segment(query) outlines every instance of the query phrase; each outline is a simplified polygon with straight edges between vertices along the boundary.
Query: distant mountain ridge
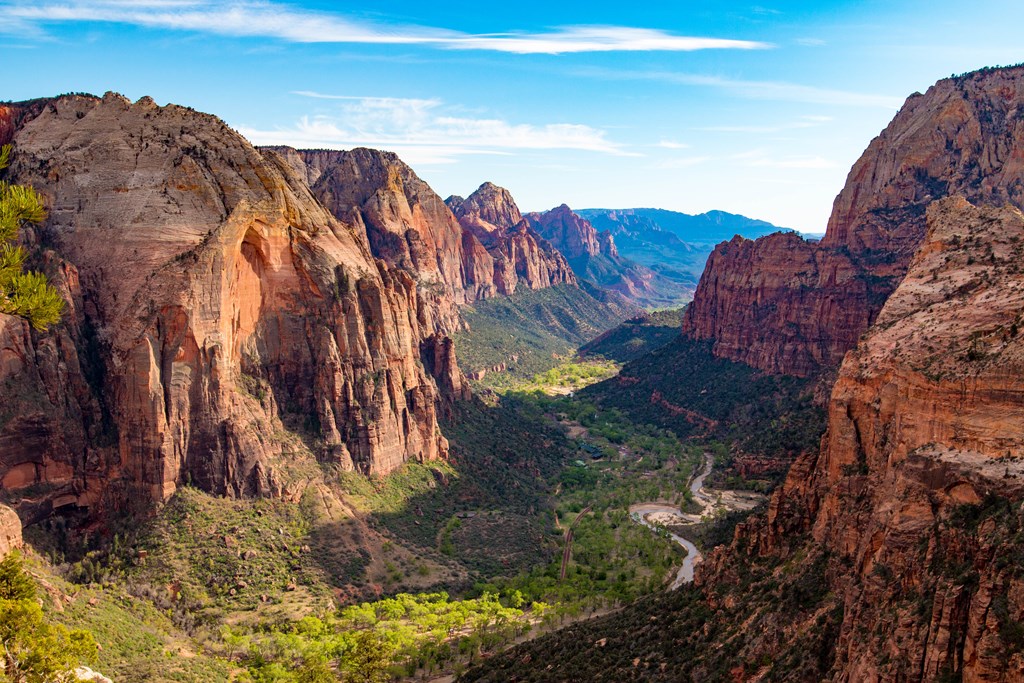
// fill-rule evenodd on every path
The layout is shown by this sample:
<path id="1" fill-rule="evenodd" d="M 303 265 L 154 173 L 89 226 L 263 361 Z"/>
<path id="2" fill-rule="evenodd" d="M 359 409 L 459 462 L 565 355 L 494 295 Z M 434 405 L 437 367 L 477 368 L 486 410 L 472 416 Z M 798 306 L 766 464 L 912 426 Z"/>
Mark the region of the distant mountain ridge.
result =
<path id="1" fill-rule="evenodd" d="M 691 299 L 697 278 L 674 272 L 665 275 L 620 253 L 615 237 L 610 230 L 598 230 L 589 220 L 563 204 L 547 212 L 527 214 L 524 218 L 539 235 L 555 246 L 565 257 L 579 279 L 588 280 L 601 287 L 618 292 L 640 305 L 647 307 L 677 306 Z"/>
<path id="2" fill-rule="evenodd" d="M 592 208 L 579 210 L 577 213 L 586 218 L 599 230 L 608 230 L 616 236 L 621 232 L 667 232 L 689 245 L 713 245 L 727 240 L 738 234 L 750 239 L 780 231 L 790 232 L 791 229 L 775 225 L 769 222 L 723 211 L 715 210 L 693 215 L 664 209 L 650 208 L 608 209 Z"/>
<path id="3" fill-rule="evenodd" d="M 695 215 L 661 209 L 645 208 L 625 209 L 584 209 L 577 212 L 597 229 L 609 234 L 614 240 L 622 256 L 646 267 L 662 278 L 693 291 L 703 271 L 708 258 L 717 244 L 731 239 L 738 234 L 751 239 L 781 231 L 793 232 L 765 221 L 717 210 Z"/>

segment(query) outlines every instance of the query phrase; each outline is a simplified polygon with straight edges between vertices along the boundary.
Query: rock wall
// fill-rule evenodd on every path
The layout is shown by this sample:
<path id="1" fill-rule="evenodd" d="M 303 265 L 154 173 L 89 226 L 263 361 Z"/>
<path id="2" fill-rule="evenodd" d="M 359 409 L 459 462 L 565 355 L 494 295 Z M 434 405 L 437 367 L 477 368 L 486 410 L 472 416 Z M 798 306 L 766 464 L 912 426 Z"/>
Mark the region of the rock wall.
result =
<path id="1" fill-rule="evenodd" d="M 316 461 L 368 473 L 386 473 L 405 461 L 443 458 L 448 445 L 438 429 L 436 409 L 442 391 L 462 392 L 461 376 L 442 335 L 454 325 L 447 307 L 414 277 L 443 284 L 458 276 L 460 263 L 447 260 L 447 249 L 460 240 L 457 223 L 428 247 L 411 238 L 393 260 L 374 258 L 364 216 L 340 221 L 319 202 L 291 159 L 274 150 L 258 151 L 216 118 L 177 106 L 159 107 L 147 97 L 133 103 L 111 93 L 102 98 L 65 96 L 34 107 L 14 132 L 16 155 L 9 180 L 35 186 L 46 198 L 50 217 L 43 228 L 25 233 L 72 304 L 66 320 L 47 334 L 32 332 L 21 320 L 0 316 L 0 383 L 18 390 L 0 400 L 0 479 L 28 522 L 56 508 L 84 510 L 91 517 L 110 507 L 144 506 L 167 498 L 185 481 L 217 494 L 290 496 L 290 483 L 317 471 Z M 374 220 L 406 210 L 378 196 L 364 199 Z M 367 161 L 370 171 L 391 174 Z"/>
<path id="2" fill-rule="evenodd" d="M 467 198 L 451 197 L 445 200 L 465 231 L 464 238 L 471 246 L 466 250 L 476 252 L 481 246 L 491 258 L 492 281 L 497 293 L 510 296 L 520 284 L 535 290 L 560 284 L 576 284 L 576 278 L 566 258 L 552 245 L 540 236 L 522 216 L 509 191 L 490 183 L 485 183 Z M 481 257 L 473 260 L 482 265 L 486 263 Z M 486 272 L 479 276 L 486 278 Z"/>
<path id="3" fill-rule="evenodd" d="M 1024 103 L 1024 67 L 983 71 L 940 81 L 925 93 L 912 95 L 888 127 L 869 146 L 850 172 L 845 186 L 835 201 L 825 237 L 819 243 L 803 241 L 793 235 L 774 234 L 754 241 L 736 239 L 718 246 L 710 258 L 683 323 L 683 332 L 696 339 L 713 339 L 715 354 L 772 372 L 808 376 L 838 364 L 878 314 L 890 293 L 899 283 L 925 233 L 925 209 L 932 201 L 950 195 L 962 195 L 975 204 L 1024 206 L 1024 125 L 1019 114 Z"/>
<path id="4" fill-rule="evenodd" d="M 22 547 L 22 533 L 21 522 L 17 514 L 10 508 L 0 504 L 0 560 L 12 550 Z"/>
<path id="5" fill-rule="evenodd" d="M 706 586 L 728 575 L 730 566 L 746 555 L 778 555 L 796 565 L 823 549 L 829 561 L 828 586 L 843 615 L 834 664 L 827 678 L 833 681 L 1018 681 L 1024 679 L 1024 645 L 1019 626 L 1024 620 L 1024 581 L 1019 568 L 1024 546 L 1024 429 L 1024 319 L 1024 216 L 1015 207 L 976 207 L 957 197 L 933 204 L 927 211 L 927 231 L 905 277 L 865 336 L 843 362 L 830 400 L 828 428 L 820 452 L 804 457 L 793 466 L 784 485 L 773 496 L 766 517 L 739 526 L 732 548 L 716 550 L 698 577 Z"/>
<path id="6" fill-rule="evenodd" d="M 601 287 L 613 290 L 640 304 L 654 303 L 663 294 L 668 293 L 670 299 L 675 296 L 679 287 L 673 283 L 664 282 L 650 269 L 620 256 L 613 237 L 609 231 L 598 232 L 589 221 L 572 211 L 568 206 L 564 204 L 547 212 L 529 214 L 524 218 L 534 230 L 563 254 L 577 277 L 591 281 Z"/>

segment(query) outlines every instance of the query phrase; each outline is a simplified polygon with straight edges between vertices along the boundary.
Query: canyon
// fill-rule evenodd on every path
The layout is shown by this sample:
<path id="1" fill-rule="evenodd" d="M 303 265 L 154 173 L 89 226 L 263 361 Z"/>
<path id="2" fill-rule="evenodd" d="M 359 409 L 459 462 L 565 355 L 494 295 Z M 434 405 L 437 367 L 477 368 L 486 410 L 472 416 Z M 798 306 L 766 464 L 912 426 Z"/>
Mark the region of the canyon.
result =
<path id="1" fill-rule="evenodd" d="M 715 248 L 684 318 L 683 332 L 694 339 L 712 340 L 716 356 L 742 361 L 769 372 L 809 376 L 835 369 L 871 323 L 902 278 L 925 233 L 925 209 L 933 200 L 960 194 L 975 204 L 1024 206 L 1024 165 L 1021 160 L 1024 137 L 1019 122 L 1024 75 L 1019 67 L 978 72 L 940 81 L 923 94 L 914 94 L 851 169 L 845 186 L 836 198 L 824 238 L 815 243 L 788 233 L 772 234 L 753 241 L 735 238 Z"/>
<path id="2" fill-rule="evenodd" d="M 621 680 L 635 675 L 646 680 L 820 681 L 1018 681 L 1024 679 L 1024 590 L 1020 562 L 1024 548 L 1024 432 L 1020 428 L 1024 397 L 1024 343 L 1020 333 L 1024 303 L 1024 216 L 1021 212 L 1018 108 L 1024 103 L 1024 68 L 979 71 L 941 81 L 923 95 L 914 95 L 853 168 L 821 244 L 783 233 L 752 241 L 735 238 L 717 247 L 684 320 L 683 333 L 707 341 L 716 356 L 739 359 L 765 372 L 815 377 L 830 368 L 825 436 L 795 461 L 764 511 L 738 523 L 729 542 L 704 555 L 692 593 L 658 598 L 502 656 L 471 673 L 469 681 L 525 680 L 515 668 L 543 653 L 564 653 L 531 680 L 562 680 L 581 671 L 594 680 Z M 598 643 L 601 649 L 581 650 L 576 643 Z"/>
<path id="3" fill-rule="evenodd" d="M 612 293 L 582 288 L 565 257 L 522 217 L 509 192 L 487 182 L 466 199 L 451 197 L 448 205 L 395 154 L 367 149 L 336 151 L 253 146 L 213 116 L 143 98 L 133 103 L 111 92 L 103 97 L 70 96 L 6 105 L 0 110 L 3 138 L 17 149 L 7 180 L 37 188 L 50 210 L 44 225 L 22 229 L 22 239 L 69 305 L 64 323 L 41 335 L 19 318 L 0 314 L 0 382 L 6 388 L 0 433 L 0 481 L 27 525 L 60 515 L 93 524 L 117 511 L 142 510 L 168 499 L 185 482 L 217 495 L 297 499 L 324 466 L 384 476 L 404 463 L 444 459 L 449 449 L 437 418 L 470 394 L 450 336 L 467 328 L 460 307 L 526 290 L 567 287 L 584 308 L 601 309 Z M 636 310 L 622 299 L 609 310 Z"/>
<path id="4" fill-rule="evenodd" d="M 159 107 L 146 97 L 134 103 L 110 93 L 102 98 L 71 96 L 7 108 L 17 154 L 9 178 L 36 187 L 48 201 L 49 221 L 27 236 L 70 304 L 65 323 L 49 334 L 33 334 L 22 320 L 0 315 L 0 342 L 6 416 L 0 435 L 0 479 L 8 492 L 26 491 L 18 510 L 29 524 L 61 508 L 98 520 L 105 512 L 165 501 L 184 481 L 221 495 L 294 497 L 289 482 L 304 480 L 301 470 L 322 462 L 366 473 L 386 473 L 403 462 L 444 458 L 448 446 L 436 423 L 439 402 L 463 395 L 466 389 L 445 333 L 458 323 L 450 297 L 431 294 L 430 285 L 461 289 L 458 224 L 432 224 L 417 235 L 457 251 L 438 250 L 438 260 L 421 259 L 412 236 L 410 252 L 374 258 L 366 220 L 385 231 L 394 174 L 366 181 L 384 183 L 376 204 L 341 221 L 319 202 L 291 152 L 255 149 L 216 118 L 177 106 Z M 355 157 L 376 172 L 371 154 Z M 408 205 L 390 204 L 397 214 L 409 216 Z"/>
<path id="5" fill-rule="evenodd" d="M 8 506 L 0 506 L 0 555 L 22 544 L 21 529 L 59 517 L 98 531 L 119 512 L 145 516 L 186 490 L 239 501 L 264 500 L 338 510 L 337 528 L 356 518 L 354 500 L 376 500 L 383 512 L 343 533 L 388 540 L 357 561 L 409 579 L 455 569 L 455 539 L 489 557 L 506 542 L 466 530 L 522 531 L 542 558 L 551 499 L 582 492 L 565 510 L 553 509 L 555 537 L 571 511 L 582 535 L 593 509 L 584 495 L 625 479 L 619 470 L 601 480 L 595 462 L 606 459 L 646 483 L 667 467 L 676 486 L 698 472 L 682 468 L 692 444 L 707 477 L 714 459 L 704 445 L 754 471 L 761 465 L 735 428 L 759 419 L 783 457 L 798 456 L 762 511 L 733 524 L 727 543 L 703 550 L 690 587 L 654 593 L 480 661 L 461 680 L 597 680 L 1018 681 L 1024 679 L 1024 429 L 1024 126 L 1024 67 L 953 76 L 912 97 L 852 168 L 820 243 L 783 230 L 752 240 L 737 236 L 715 247 L 682 321 L 681 335 L 629 360 L 617 376 L 566 400 L 482 391 L 475 399 L 455 353 L 470 310 L 523 295 L 580 292 L 600 302 L 594 283 L 637 303 L 664 295 L 659 273 L 620 256 L 614 236 L 566 206 L 523 216 L 508 190 L 486 182 L 467 197 L 441 198 L 394 154 L 366 149 L 342 151 L 255 147 L 214 117 L 145 98 L 66 96 L 0 108 L 0 142 L 13 141 L 16 153 L 8 179 L 37 188 L 46 199 L 50 218 L 21 237 L 69 304 L 64 323 L 43 334 L 18 317 L 0 314 L 0 481 Z M 592 566 L 574 573 L 577 582 L 622 588 L 630 576 Z M 476 510 L 483 482 L 522 505 L 514 509 Z M 793 424 L 813 395 L 824 407 L 824 433 Z M 637 317 L 598 344 L 655 335 Z M 472 373 L 475 381 L 508 368 L 493 358 Z M 665 410 L 676 422 L 622 426 Z M 545 419 L 574 424 L 572 434 L 539 428 Z M 394 486 L 419 486 L 399 511 Z M 511 585 L 481 582 L 482 592 L 512 596 Z M 556 579 L 542 567 L 527 576 L 550 589 Z M 423 558 L 414 557 L 398 539 L 419 538 Z M 630 528 L 627 503 L 608 528 Z M 236 549 L 231 561 L 255 563 L 259 555 Z M 212 542 L 234 549 L 234 536 L 217 531 Z M 290 562 L 311 551 L 283 543 Z M 531 562 L 508 555 L 500 571 Z M 659 386 L 684 384 L 670 402 Z M 458 580 L 493 578 L 464 570 Z M 603 215 L 633 227 L 638 219 Z M 605 433 L 604 450 L 587 441 Z M 249 585 L 240 570 L 233 591 Z M 349 586 L 331 585 L 340 601 Z"/>
<path id="6" fill-rule="evenodd" d="M 828 427 L 820 452 L 809 453 L 794 464 L 783 486 L 774 494 L 766 516 L 738 526 L 732 546 L 716 549 L 697 579 L 713 593 L 735 581 L 732 565 L 743 557 L 827 558 L 826 578 L 833 605 L 843 617 L 828 681 L 936 680 L 955 675 L 966 681 L 1012 681 L 1024 676 L 1024 657 L 1015 628 L 1024 616 L 1024 594 L 1016 558 L 1021 551 L 1019 502 L 1024 496 L 1024 465 L 1019 456 L 1024 436 L 1016 425 L 1024 396 L 1024 344 L 1016 331 L 1024 298 L 1024 279 L 1019 267 L 1024 241 L 1024 216 L 1014 207 L 975 207 L 959 196 L 930 204 L 926 216 L 927 231 L 905 277 L 880 312 L 874 325 L 843 361 L 829 404 Z M 777 637 L 754 644 L 743 654 L 750 661 L 814 627 L 811 622 L 779 616 Z"/>

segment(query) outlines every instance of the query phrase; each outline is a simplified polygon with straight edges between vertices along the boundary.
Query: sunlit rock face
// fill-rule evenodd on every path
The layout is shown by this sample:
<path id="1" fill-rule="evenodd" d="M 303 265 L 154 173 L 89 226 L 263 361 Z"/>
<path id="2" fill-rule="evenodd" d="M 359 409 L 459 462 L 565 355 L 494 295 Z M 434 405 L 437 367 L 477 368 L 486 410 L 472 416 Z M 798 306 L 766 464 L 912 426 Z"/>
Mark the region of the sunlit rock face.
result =
<path id="1" fill-rule="evenodd" d="M 827 368 L 835 368 L 875 318 L 900 281 L 925 234 L 925 209 L 933 200 L 958 194 L 979 205 L 1024 207 L 1024 133 L 1019 116 L 1024 99 L 1024 68 L 987 70 L 939 82 L 925 93 L 912 95 L 888 127 L 870 145 L 851 170 L 845 186 L 836 199 L 824 239 L 809 243 L 792 234 L 775 234 L 753 241 L 737 239 L 719 245 L 711 256 L 683 322 L 683 331 L 694 339 L 713 339 L 715 355 L 747 363 L 770 372 L 809 376 Z"/>
<path id="2" fill-rule="evenodd" d="M 97 511 L 139 506 L 166 499 L 184 482 L 218 494 L 291 496 L 316 461 L 368 473 L 387 473 L 402 463 L 445 457 L 447 444 L 437 425 L 438 386 L 451 395 L 463 395 L 462 379 L 443 333 L 456 325 L 455 303 L 434 290 L 458 278 L 462 262 L 423 256 L 461 244 L 460 226 L 451 218 L 451 230 L 394 259 L 374 258 L 366 220 L 338 218 L 315 197 L 304 165 L 301 170 L 283 152 L 256 149 L 216 118 L 177 106 L 160 107 L 147 98 L 133 103 L 111 93 L 101 99 L 73 96 L 7 107 L 17 154 L 8 179 L 36 187 L 46 199 L 50 217 L 42 227 L 25 231 L 25 240 L 42 247 L 46 267 L 70 303 L 64 322 L 45 335 L 31 331 L 21 319 L 0 315 L 0 381 L 6 389 L 0 407 L 0 479 L 5 490 L 26 492 L 18 511 L 30 522 L 59 508 Z M 383 199 L 367 215 L 382 216 L 391 210 Z"/>
<path id="3" fill-rule="evenodd" d="M 1024 617 L 1024 577 L 1020 576 L 1024 522 L 1024 347 L 1024 217 L 1016 207 L 975 207 L 958 196 L 937 202 L 927 209 L 925 233 L 903 279 L 855 348 L 846 355 L 831 395 L 827 429 L 820 452 L 801 457 L 772 498 L 766 518 L 739 526 L 732 547 L 714 552 L 697 580 L 706 586 L 722 580 L 744 555 L 778 556 L 798 565 L 816 547 L 828 554 L 829 603 L 842 609 L 842 624 L 829 681 L 937 681 L 953 675 L 964 681 L 1019 681 L 1024 675 L 1019 625 Z M 811 624 L 794 623 L 779 614 L 780 633 L 793 637 Z"/>
<path id="4" fill-rule="evenodd" d="M 610 230 L 598 231 L 590 222 L 563 204 L 547 212 L 527 214 L 525 219 L 534 230 L 558 249 L 564 255 L 576 275 L 623 295 L 634 302 L 645 305 L 657 298 L 659 288 L 664 288 L 666 283 L 656 281 L 659 277 L 650 269 L 620 256 Z"/>
<path id="5" fill-rule="evenodd" d="M 562 253 L 537 233 L 522 216 L 510 193 L 506 190 L 491 183 L 485 183 L 466 199 L 454 196 L 446 200 L 465 232 L 464 236 L 468 253 L 478 253 L 482 247 L 489 255 L 493 264 L 491 281 L 496 292 L 510 296 L 520 285 L 534 290 L 561 284 L 576 284 L 576 277 Z M 484 264 L 484 259 L 477 257 L 472 262 Z M 478 277 L 487 278 L 485 272 Z"/>
<path id="6" fill-rule="evenodd" d="M 0 558 L 2 558 L 11 551 L 21 547 L 22 543 L 22 531 L 21 522 L 17 514 L 10 508 L 6 506 L 0 505 Z"/>

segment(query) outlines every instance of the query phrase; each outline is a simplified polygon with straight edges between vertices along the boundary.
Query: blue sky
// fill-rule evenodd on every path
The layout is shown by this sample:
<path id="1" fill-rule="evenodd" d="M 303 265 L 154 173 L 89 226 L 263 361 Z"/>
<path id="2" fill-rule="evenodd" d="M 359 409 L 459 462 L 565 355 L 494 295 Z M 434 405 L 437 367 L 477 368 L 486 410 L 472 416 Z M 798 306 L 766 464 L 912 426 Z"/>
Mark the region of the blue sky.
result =
<path id="1" fill-rule="evenodd" d="M 118 91 L 135 100 L 144 95 L 214 113 L 256 143 L 339 148 L 366 146 L 395 150 L 443 196 L 469 193 L 487 179 L 509 188 L 524 210 L 543 210 L 564 202 L 576 208 L 653 206 L 690 212 L 722 209 L 820 233 L 851 165 L 909 95 L 952 73 L 1023 61 L 1024 2 L 763 2 L 477 2 L 198 2 L 191 0 L 0 0 L 0 49 L 5 65 L 4 99 L 18 100 L 74 91 Z"/>

